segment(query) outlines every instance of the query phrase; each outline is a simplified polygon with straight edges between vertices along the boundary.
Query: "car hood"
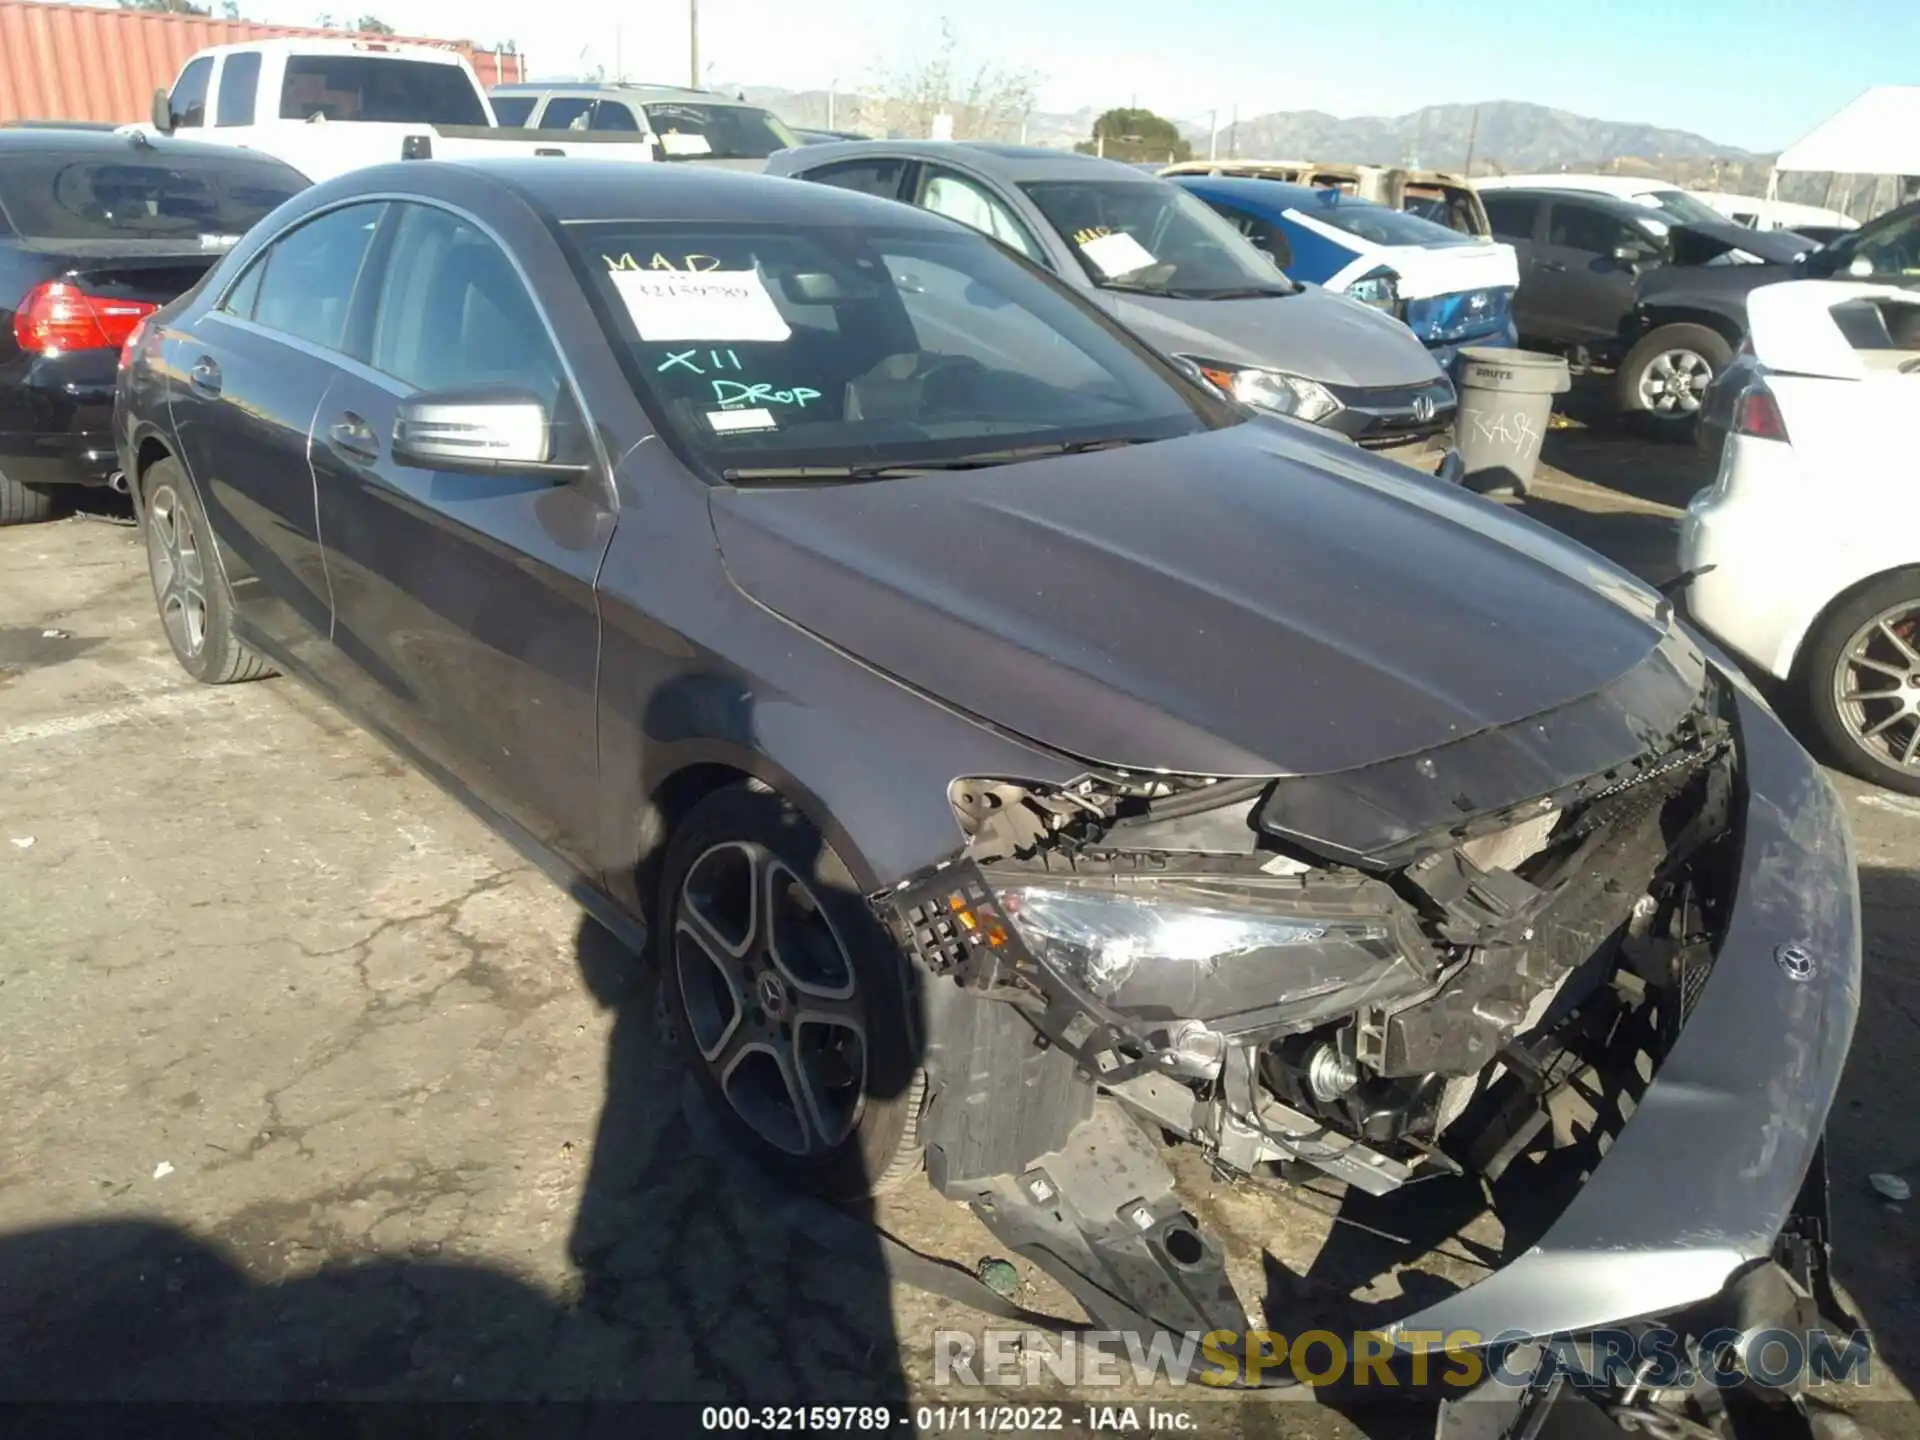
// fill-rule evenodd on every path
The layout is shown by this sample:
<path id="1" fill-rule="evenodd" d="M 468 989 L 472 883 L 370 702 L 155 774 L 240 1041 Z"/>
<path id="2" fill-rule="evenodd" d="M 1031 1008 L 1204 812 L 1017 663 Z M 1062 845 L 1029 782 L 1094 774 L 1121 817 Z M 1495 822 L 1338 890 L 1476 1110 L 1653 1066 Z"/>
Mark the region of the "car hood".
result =
<path id="1" fill-rule="evenodd" d="M 1676 263 L 1698 265 L 1732 250 L 1741 250 L 1767 263 L 1788 264 L 1813 247 L 1804 237 L 1785 231 L 1764 231 L 1748 228 L 1730 221 L 1722 223 L 1692 222 L 1670 226 L 1675 235 Z"/>
<path id="2" fill-rule="evenodd" d="M 1657 595 L 1599 557 L 1494 503 L 1301 426 L 1264 419 L 1185 439 L 988 469 L 865 483 L 712 492 L 716 536 L 733 582 L 759 603 L 846 652 L 972 715 L 1077 759 L 1124 768 L 1217 776 L 1323 774 L 1406 755 L 1556 708 L 1597 691 L 1644 660 L 1665 634 Z"/>
<path id="3" fill-rule="evenodd" d="M 1404 325 L 1375 309 L 1306 284 L 1295 295 L 1221 300 L 1174 299 L 1102 290 L 1119 320 L 1161 351 L 1234 365 L 1276 369 L 1341 386 L 1398 387 L 1428 383 L 1441 375 L 1437 363 Z"/>

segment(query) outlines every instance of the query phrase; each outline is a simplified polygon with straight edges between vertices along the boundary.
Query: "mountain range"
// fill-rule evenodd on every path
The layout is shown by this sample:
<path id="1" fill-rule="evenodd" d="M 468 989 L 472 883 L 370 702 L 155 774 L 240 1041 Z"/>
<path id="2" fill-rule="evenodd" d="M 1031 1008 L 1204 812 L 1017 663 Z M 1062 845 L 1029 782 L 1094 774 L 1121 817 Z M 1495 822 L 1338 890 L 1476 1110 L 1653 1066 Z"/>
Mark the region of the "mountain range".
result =
<path id="1" fill-rule="evenodd" d="M 1196 157 L 1286 158 L 1466 170 L 1475 176 L 1544 171 L 1598 171 L 1660 178 L 1688 188 L 1765 195 L 1772 155 L 1721 143 L 1691 132 L 1632 121 L 1605 120 L 1526 102 L 1496 100 L 1473 104 L 1438 105 L 1391 117 L 1340 117 L 1319 111 L 1277 111 L 1238 119 L 1222 114 L 1212 144 L 1205 125 L 1180 124 Z M 885 134 L 879 101 L 855 93 L 730 84 L 718 87 L 765 106 L 795 126 Z M 1779 198 L 1838 208 L 1863 219 L 1888 204 L 1869 177 L 1781 176 Z M 1089 138 L 1099 111 L 1088 108 L 1072 112 L 1031 111 L 1025 122 L 991 138 L 1066 149 Z"/>

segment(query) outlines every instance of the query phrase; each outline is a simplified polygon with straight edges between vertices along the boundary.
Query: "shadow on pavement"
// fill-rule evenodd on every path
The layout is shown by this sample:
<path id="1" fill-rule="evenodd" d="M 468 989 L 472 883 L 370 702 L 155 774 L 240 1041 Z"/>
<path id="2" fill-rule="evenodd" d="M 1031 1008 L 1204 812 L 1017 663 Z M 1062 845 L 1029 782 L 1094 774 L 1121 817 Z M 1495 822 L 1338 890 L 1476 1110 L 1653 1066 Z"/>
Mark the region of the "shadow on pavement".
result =
<path id="1" fill-rule="evenodd" d="M 0 1236 L 0 1401 L 662 1400 L 704 1403 L 878 1403 L 906 1398 L 885 1270 L 876 1257 L 823 1246 L 791 1227 L 784 1193 L 704 1149 L 683 1111 L 681 1064 L 662 1047 L 651 971 L 585 918 L 576 943 L 581 970 L 597 1001 L 616 1010 L 604 1107 L 571 1242 L 578 1284 L 555 1295 L 488 1265 L 397 1258 L 334 1265 L 310 1275 L 259 1284 L 243 1258 L 164 1223 L 139 1218 L 48 1227 Z"/>

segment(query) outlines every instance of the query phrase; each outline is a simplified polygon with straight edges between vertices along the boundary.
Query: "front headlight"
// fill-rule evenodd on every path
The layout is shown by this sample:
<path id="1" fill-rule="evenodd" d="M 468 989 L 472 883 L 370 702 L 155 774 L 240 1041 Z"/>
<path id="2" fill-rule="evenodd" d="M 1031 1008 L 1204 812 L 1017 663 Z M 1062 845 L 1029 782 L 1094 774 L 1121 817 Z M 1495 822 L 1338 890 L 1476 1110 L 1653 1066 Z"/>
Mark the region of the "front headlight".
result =
<path id="1" fill-rule="evenodd" d="M 1237 368 L 1203 360 L 1196 362 L 1205 378 L 1217 388 L 1244 404 L 1311 423 L 1321 422 L 1341 409 L 1340 403 L 1320 382 L 1285 372 L 1252 368 Z"/>
<path id="2" fill-rule="evenodd" d="M 1264 1029 L 1301 1030 L 1379 999 L 1420 989 L 1419 940 L 1409 937 L 1390 890 L 1364 882 L 1316 892 L 1291 881 L 1216 880 L 1208 877 L 1084 879 L 1047 876 L 1028 882 L 995 885 L 1001 908 L 1032 956 L 1076 989 L 1149 1032 L 1190 1019 L 1229 1035 Z"/>

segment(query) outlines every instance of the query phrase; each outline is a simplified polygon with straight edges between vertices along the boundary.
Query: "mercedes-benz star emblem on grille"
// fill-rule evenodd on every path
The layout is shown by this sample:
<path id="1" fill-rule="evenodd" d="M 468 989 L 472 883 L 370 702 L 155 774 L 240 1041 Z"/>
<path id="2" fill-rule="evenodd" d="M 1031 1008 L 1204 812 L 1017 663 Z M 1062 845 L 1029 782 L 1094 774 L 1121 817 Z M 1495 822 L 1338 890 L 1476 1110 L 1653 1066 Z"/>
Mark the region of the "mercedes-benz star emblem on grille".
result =
<path id="1" fill-rule="evenodd" d="M 1423 423 L 1429 421 L 1434 417 L 1436 409 L 1435 402 L 1430 395 L 1423 394 L 1415 397 L 1412 403 L 1411 410 L 1414 421 Z"/>
<path id="2" fill-rule="evenodd" d="M 1799 944 L 1784 944 L 1776 948 L 1775 955 L 1776 962 L 1790 979 L 1799 982 L 1811 981 L 1817 970 L 1817 961 L 1809 950 Z"/>

